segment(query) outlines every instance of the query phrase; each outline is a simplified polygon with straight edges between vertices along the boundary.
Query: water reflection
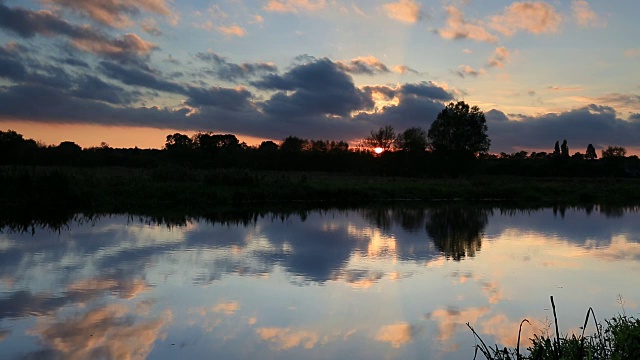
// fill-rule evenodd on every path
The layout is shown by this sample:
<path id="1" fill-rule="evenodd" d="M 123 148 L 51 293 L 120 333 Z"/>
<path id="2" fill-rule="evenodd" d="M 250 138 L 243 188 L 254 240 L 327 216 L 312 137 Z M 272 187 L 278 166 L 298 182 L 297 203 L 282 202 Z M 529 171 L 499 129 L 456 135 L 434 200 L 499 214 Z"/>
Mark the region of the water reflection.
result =
<path id="1" fill-rule="evenodd" d="M 43 217 L 29 223 L 24 216 L 3 219 L 0 237 L 0 350 L 5 358 L 206 358 L 213 354 L 222 358 L 342 358 L 346 356 L 367 359 L 390 358 L 469 358 L 474 344 L 465 324 L 469 321 L 488 341 L 513 346 L 521 318 L 530 318 L 534 326 L 523 329 L 526 336 L 545 328 L 544 319 L 549 317 L 547 296 L 555 295 L 566 332 L 583 321 L 586 308 L 593 306 L 601 318 L 620 310 L 614 298 L 623 293 L 628 314 L 638 312 L 640 280 L 629 276 L 640 270 L 640 214 L 637 209 L 579 208 L 521 209 L 445 204 L 436 206 L 404 206 L 357 209 L 339 209 L 219 212 L 204 216 L 58 215 L 50 221 Z"/>

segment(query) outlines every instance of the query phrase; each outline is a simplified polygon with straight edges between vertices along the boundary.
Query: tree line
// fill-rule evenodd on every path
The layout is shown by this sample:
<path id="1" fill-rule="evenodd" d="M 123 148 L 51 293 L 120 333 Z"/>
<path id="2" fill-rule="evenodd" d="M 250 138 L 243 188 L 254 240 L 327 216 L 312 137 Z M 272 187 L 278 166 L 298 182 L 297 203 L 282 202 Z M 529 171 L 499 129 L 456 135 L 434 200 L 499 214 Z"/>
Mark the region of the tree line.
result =
<path id="1" fill-rule="evenodd" d="M 0 131 L 0 165 L 91 166 L 159 167 L 170 166 L 194 168 L 227 168 L 284 171 L 312 171 L 431 177 L 474 175 L 577 176 L 640 176 L 640 161 L 637 156 L 626 156 L 626 149 L 619 146 L 609 146 L 598 155 L 594 146 L 589 144 L 584 153 L 576 152 L 570 155 L 568 140 L 557 141 L 550 152 L 520 152 L 493 154 L 489 153 L 491 141 L 487 134 L 487 125 L 483 112 L 476 106 L 472 107 L 463 102 L 448 104 L 439 114 L 428 130 L 412 127 L 398 133 L 389 125 L 371 131 L 368 136 L 353 146 L 344 141 L 336 141 L 307 139 L 291 135 L 279 142 L 265 141 L 256 146 L 249 146 L 232 134 L 218 134 L 211 132 L 198 132 L 191 136 L 179 133 L 167 135 L 163 149 L 113 148 L 107 144 L 83 149 L 74 142 L 65 141 L 57 145 L 46 145 L 24 137 L 15 131 Z"/>

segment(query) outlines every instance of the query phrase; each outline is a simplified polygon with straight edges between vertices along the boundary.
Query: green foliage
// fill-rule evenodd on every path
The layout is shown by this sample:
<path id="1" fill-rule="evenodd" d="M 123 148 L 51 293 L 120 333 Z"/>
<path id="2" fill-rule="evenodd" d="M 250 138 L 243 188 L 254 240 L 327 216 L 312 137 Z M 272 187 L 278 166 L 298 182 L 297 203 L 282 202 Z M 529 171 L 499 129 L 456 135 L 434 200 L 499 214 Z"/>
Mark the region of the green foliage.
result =
<path id="1" fill-rule="evenodd" d="M 465 154 L 474 155 L 487 153 L 490 147 L 490 140 L 487 134 L 488 130 L 484 113 L 476 106 L 471 107 L 462 100 L 454 104 L 453 102 L 448 105 L 438 114 L 437 118 L 432 124 L 428 132 L 428 138 L 430 146 L 436 153 L 453 154 Z"/>
<path id="2" fill-rule="evenodd" d="M 555 312 L 555 305 L 551 296 L 556 326 L 556 338 L 543 334 L 536 334 L 531 340 L 531 346 L 527 347 L 528 354 L 520 354 L 519 348 L 520 342 L 520 332 L 518 336 L 518 345 L 517 349 L 511 349 L 486 346 L 484 342 L 471 326 L 467 324 L 480 344 L 476 345 L 476 357 L 478 352 L 482 353 L 487 360 L 521 359 L 532 360 L 623 360 L 640 359 L 640 320 L 630 316 L 621 315 L 605 320 L 606 326 L 603 331 L 603 325 L 596 322 L 593 310 L 589 307 L 580 336 L 575 334 L 560 336 L 557 330 L 557 318 Z M 591 315 L 596 327 L 596 333 L 592 335 L 585 335 L 585 331 Z M 521 322 L 520 331 L 523 327 Z"/>

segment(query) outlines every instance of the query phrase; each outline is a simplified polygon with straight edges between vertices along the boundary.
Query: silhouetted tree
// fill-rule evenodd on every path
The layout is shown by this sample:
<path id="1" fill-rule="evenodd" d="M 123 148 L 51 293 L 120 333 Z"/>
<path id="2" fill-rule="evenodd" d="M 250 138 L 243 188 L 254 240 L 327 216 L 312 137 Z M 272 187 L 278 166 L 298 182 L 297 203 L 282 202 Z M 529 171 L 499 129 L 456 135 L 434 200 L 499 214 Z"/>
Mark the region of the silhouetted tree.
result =
<path id="1" fill-rule="evenodd" d="M 392 126 L 388 125 L 387 126 L 381 127 L 376 131 L 372 130 L 369 137 L 364 140 L 364 144 L 368 147 L 373 148 L 382 148 L 385 152 L 391 149 L 393 145 L 396 138 L 395 132 Z"/>
<path id="2" fill-rule="evenodd" d="M 284 153 L 300 153 L 307 148 L 308 144 L 308 140 L 304 139 L 294 136 L 289 136 L 283 140 L 283 141 L 280 145 L 280 151 Z"/>
<path id="3" fill-rule="evenodd" d="M 553 155 L 556 157 L 560 157 L 561 153 L 560 150 L 560 146 L 559 141 L 556 141 L 555 145 L 554 146 L 554 150 Z"/>
<path id="4" fill-rule="evenodd" d="M 595 147 L 591 144 L 588 144 L 584 158 L 588 160 L 594 160 L 598 158 Z"/>
<path id="5" fill-rule="evenodd" d="M 16 163 L 25 162 L 32 158 L 40 146 L 32 139 L 24 139 L 22 135 L 12 130 L 5 131 L 0 131 L 0 163 Z"/>
<path id="6" fill-rule="evenodd" d="M 263 152 L 273 152 L 277 151 L 279 147 L 275 142 L 271 141 L 264 141 L 259 145 L 258 149 Z"/>
<path id="7" fill-rule="evenodd" d="M 348 143 L 344 141 L 340 141 L 336 142 L 337 141 L 331 141 L 330 146 L 330 150 L 328 150 L 332 153 L 344 153 L 348 152 L 349 148 L 349 147 Z"/>
<path id="8" fill-rule="evenodd" d="M 625 157 L 627 151 L 624 147 L 618 146 L 608 146 L 607 148 L 602 150 L 602 158 L 604 158 Z"/>
<path id="9" fill-rule="evenodd" d="M 462 100 L 454 104 L 453 101 L 440 112 L 428 131 L 428 138 L 430 147 L 437 153 L 441 153 L 475 155 L 488 152 L 490 145 L 490 140 L 487 134 L 488 130 L 484 113 L 476 106 L 471 107 Z"/>
<path id="10" fill-rule="evenodd" d="M 189 150 L 193 148 L 193 140 L 189 136 L 179 133 L 174 134 L 166 136 L 166 140 L 164 148 L 170 151 L 182 151 Z"/>
<path id="11" fill-rule="evenodd" d="M 397 136 L 395 143 L 395 147 L 403 151 L 416 153 L 419 152 L 423 152 L 426 150 L 428 143 L 427 138 L 427 134 L 425 130 L 419 127 L 412 127 L 407 129 L 402 133 Z"/>
<path id="12" fill-rule="evenodd" d="M 561 154 L 563 158 L 568 158 L 570 157 L 569 152 L 569 148 L 567 142 L 567 140 L 565 139 L 562 144 L 561 147 Z"/>
<path id="13" fill-rule="evenodd" d="M 216 152 L 219 150 L 224 149 L 228 150 L 232 149 L 236 149 L 240 147 L 240 143 L 236 136 L 231 134 L 216 134 L 209 132 L 204 133 L 196 133 L 192 139 L 194 148 L 201 151 L 208 152 Z"/>

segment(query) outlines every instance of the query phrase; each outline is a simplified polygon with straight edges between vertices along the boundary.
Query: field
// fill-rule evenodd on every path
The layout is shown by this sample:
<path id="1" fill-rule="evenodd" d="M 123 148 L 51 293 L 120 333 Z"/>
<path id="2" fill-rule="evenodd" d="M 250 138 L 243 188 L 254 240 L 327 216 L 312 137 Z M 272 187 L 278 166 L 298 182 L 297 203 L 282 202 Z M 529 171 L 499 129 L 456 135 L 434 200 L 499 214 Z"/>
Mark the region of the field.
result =
<path id="1" fill-rule="evenodd" d="M 430 201 L 452 200 L 506 202 L 530 206 L 571 205 L 599 204 L 604 205 L 635 205 L 640 203 L 640 179 L 614 178 L 541 178 L 498 176 L 489 176 L 462 178 L 415 178 L 349 175 L 307 172 L 263 172 L 259 171 L 188 169 L 176 167 L 162 167 L 154 169 L 136 169 L 116 167 L 84 168 L 62 167 L 17 167 L 0 168 L 0 204 L 4 206 L 59 207 L 105 212 L 114 211 L 142 211 L 146 209 L 166 209 L 192 211 L 243 204 L 264 205 L 282 203 L 309 202 L 364 205 L 372 202 L 413 200 Z"/>

